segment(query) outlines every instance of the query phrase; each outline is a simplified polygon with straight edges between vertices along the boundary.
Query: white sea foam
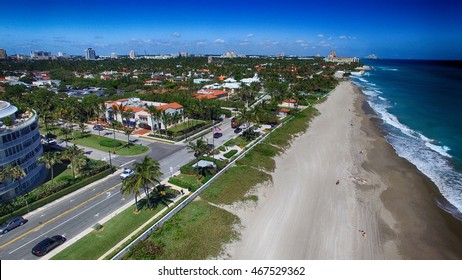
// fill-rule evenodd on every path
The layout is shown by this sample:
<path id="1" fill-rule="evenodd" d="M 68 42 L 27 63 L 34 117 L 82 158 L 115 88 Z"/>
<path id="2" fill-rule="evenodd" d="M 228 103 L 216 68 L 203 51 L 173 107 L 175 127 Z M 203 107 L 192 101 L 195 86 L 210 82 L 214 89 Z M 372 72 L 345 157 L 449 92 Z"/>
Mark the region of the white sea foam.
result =
<path id="1" fill-rule="evenodd" d="M 397 71 L 399 70 L 395 68 L 385 67 L 377 67 L 381 70 L 388 71 Z"/>
<path id="2" fill-rule="evenodd" d="M 389 112 L 390 108 L 395 105 L 382 96 L 383 92 L 375 85 L 362 77 L 353 81 L 358 85 L 364 87 L 363 92 L 367 97 L 367 102 L 376 113 L 380 117 L 387 128 L 388 133 L 386 137 L 388 142 L 393 146 L 399 156 L 405 158 L 413 164 L 436 184 L 442 195 L 455 207 L 444 206 L 445 209 L 456 217 L 462 217 L 462 174 L 458 173 L 453 167 L 450 161 L 452 156 L 449 154 L 450 148 L 440 144 L 436 141 L 427 137 L 421 133 L 414 130 L 399 121 L 397 117 Z M 396 71 L 391 69 L 383 69 L 385 70 Z"/>
<path id="3" fill-rule="evenodd" d="M 447 152 L 451 149 L 449 147 L 445 146 L 441 146 L 435 145 L 429 142 L 425 142 L 425 146 L 426 146 L 436 152 L 443 156 L 450 158 L 452 158 L 452 156 Z"/>

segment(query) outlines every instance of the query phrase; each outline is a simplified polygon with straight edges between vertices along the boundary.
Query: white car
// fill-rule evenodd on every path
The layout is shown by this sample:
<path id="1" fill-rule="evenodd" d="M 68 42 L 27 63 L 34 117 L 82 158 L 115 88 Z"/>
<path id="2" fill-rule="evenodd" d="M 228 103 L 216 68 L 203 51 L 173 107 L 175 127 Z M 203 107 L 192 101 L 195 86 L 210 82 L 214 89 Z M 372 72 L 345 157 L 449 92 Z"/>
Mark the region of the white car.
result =
<path id="1" fill-rule="evenodd" d="M 131 169 L 125 168 L 123 172 L 122 174 L 121 172 L 120 178 L 123 180 L 133 175 L 134 173 L 135 172 Z"/>

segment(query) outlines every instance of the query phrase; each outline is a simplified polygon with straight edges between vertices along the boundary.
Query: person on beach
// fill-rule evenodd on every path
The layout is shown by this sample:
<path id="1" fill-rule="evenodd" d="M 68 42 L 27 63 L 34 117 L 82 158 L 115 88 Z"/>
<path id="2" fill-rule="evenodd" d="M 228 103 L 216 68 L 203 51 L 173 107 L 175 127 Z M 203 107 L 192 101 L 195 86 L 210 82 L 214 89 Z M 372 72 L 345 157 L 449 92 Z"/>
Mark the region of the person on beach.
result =
<path id="1" fill-rule="evenodd" d="M 337 180 L 336 183 L 336 185 L 339 185 L 339 180 Z"/>

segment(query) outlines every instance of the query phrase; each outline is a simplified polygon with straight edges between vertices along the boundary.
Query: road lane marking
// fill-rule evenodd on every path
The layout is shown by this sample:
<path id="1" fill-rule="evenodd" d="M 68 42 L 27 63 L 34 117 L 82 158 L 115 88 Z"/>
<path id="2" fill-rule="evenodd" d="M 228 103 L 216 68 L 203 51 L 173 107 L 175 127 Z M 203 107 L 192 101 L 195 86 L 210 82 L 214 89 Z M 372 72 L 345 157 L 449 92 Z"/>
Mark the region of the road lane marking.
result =
<path id="1" fill-rule="evenodd" d="M 135 161 L 136 160 L 132 160 L 130 161 L 125 163 L 119 166 L 122 167 L 131 163 Z"/>
<path id="2" fill-rule="evenodd" d="M 122 184 L 123 183 L 119 183 L 114 186 L 108 189 L 107 189 L 100 193 L 81 203 L 68 210 L 53 218 L 28 231 L 4 244 L 0 245 L 0 249 L 1 249 L 9 245 L 26 236 L 33 232 L 34 232 L 41 228 L 47 224 L 52 222 L 57 219 L 58 219 L 75 210 L 81 207 L 91 201 L 102 195 L 107 193 L 108 190 L 110 190 L 114 189 Z"/>
<path id="3" fill-rule="evenodd" d="M 60 224 L 51 229 L 37 237 L 22 245 L 9 253 L 10 254 L 11 254 L 20 249 L 24 247 L 34 241 L 56 229 L 68 222 L 72 220 L 102 203 L 109 199 L 111 197 L 108 197 L 93 205 L 79 213 L 68 219 L 64 221 Z"/>

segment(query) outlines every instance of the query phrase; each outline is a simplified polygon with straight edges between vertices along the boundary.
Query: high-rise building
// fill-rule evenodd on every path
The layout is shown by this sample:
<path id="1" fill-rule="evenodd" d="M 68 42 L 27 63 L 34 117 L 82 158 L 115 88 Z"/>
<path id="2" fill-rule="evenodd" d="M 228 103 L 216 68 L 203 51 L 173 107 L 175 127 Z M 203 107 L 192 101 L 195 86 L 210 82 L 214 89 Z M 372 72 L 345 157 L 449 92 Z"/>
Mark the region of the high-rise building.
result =
<path id="1" fill-rule="evenodd" d="M 129 54 L 129 56 L 131 59 L 135 59 L 136 57 L 135 51 L 133 50 L 131 50 Z"/>
<path id="2" fill-rule="evenodd" d="M 52 58 L 51 53 L 52 52 L 46 51 L 39 51 L 35 50 L 37 51 L 31 51 L 31 53 L 30 58 L 34 60 L 48 60 Z"/>
<path id="3" fill-rule="evenodd" d="M 67 53 L 63 52 L 58 52 L 57 55 L 58 58 L 69 58 L 69 55 Z"/>
<path id="4" fill-rule="evenodd" d="M 111 53 L 110 57 L 113 59 L 117 59 L 118 57 L 117 53 Z"/>
<path id="5" fill-rule="evenodd" d="M 86 60 L 95 60 L 96 58 L 96 54 L 95 50 L 91 49 L 93 48 L 89 48 L 84 51 L 84 56 Z"/>
<path id="6" fill-rule="evenodd" d="M 0 49 L 0 60 L 2 60 L 7 59 L 7 55 L 6 50 L 2 49 Z"/>
<path id="7" fill-rule="evenodd" d="M 5 180 L 0 181 L 0 203 L 6 202 L 20 195 L 25 194 L 41 184 L 44 180 L 47 174 L 45 165 L 37 163 L 37 158 L 43 154 L 43 150 L 38 123 L 38 117 L 36 112 L 32 110 L 28 110 L 18 116 L 18 109 L 8 102 L 0 100 L 0 169 L 4 170 L 9 166 L 20 166 L 27 175 L 20 180 L 15 180 L 7 175 Z"/>

